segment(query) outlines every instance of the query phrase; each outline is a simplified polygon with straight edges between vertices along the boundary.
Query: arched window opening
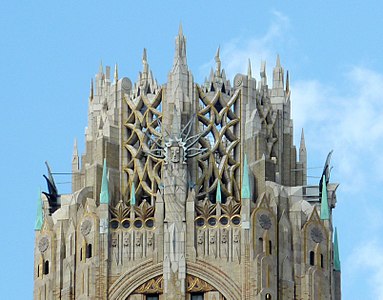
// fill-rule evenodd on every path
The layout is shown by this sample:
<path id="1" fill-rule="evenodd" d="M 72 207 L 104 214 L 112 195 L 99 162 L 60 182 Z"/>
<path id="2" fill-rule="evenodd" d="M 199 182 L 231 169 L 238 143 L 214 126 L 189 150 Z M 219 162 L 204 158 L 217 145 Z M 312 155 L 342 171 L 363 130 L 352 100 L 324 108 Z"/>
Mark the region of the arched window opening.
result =
<path id="1" fill-rule="evenodd" d="M 271 300 L 272 298 L 271 294 L 267 293 L 265 296 L 265 300 Z"/>
<path id="2" fill-rule="evenodd" d="M 314 266 L 315 258 L 315 256 L 314 251 L 310 251 L 310 265 L 313 266 Z"/>
<path id="3" fill-rule="evenodd" d="M 92 244 L 88 244 L 86 247 L 86 258 L 91 258 L 92 256 Z"/>
<path id="4" fill-rule="evenodd" d="M 269 254 L 272 255 L 272 241 L 269 240 Z"/>
<path id="5" fill-rule="evenodd" d="M 43 274 L 45 275 L 49 274 L 49 261 L 48 260 L 44 262 L 44 267 Z"/>
<path id="6" fill-rule="evenodd" d="M 263 252 L 264 250 L 263 242 L 263 238 L 261 236 L 258 240 L 259 244 L 258 242 L 258 246 L 259 252 Z"/>
<path id="7" fill-rule="evenodd" d="M 322 269 L 324 266 L 324 258 L 322 253 L 320 256 L 320 263 Z"/>

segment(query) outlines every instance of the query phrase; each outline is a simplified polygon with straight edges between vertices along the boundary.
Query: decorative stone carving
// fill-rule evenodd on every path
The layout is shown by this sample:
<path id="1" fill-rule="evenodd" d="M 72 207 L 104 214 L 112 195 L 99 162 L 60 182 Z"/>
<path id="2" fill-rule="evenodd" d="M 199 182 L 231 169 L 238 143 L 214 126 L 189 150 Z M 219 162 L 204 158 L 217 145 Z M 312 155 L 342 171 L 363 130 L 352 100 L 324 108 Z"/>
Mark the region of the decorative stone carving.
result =
<path id="1" fill-rule="evenodd" d="M 198 230 L 197 235 L 197 250 L 198 256 L 203 257 L 205 254 L 205 235 L 204 230 Z"/>
<path id="2" fill-rule="evenodd" d="M 87 236 L 90 232 L 92 228 L 92 223 L 89 219 L 85 219 L 82 223 L 80 227 L 80 230 L 83 235 L 83 236 Z"/>
<path id="3" fill-rule="evenodd" d="M 313 227 L 310 232 L 311 239 L 315 242 L 318 243 L 322 242 L 323 238 L 323 235 L 321 230 L 317 227 Z"/>
<path id="4" fill-rule="evenodd" d="M 45 236 L 44 236 L 39 240 L 38 247 L 39 251 L 42 253 L 43 253 L 48 249 L 49 245 L 49 239 Z"/>
<path id="5" fill-rule="evenodd" d="M 272 224 L 271 220 L 269 216 L 265 214 L 261 214 L 258 219 L 258 221 L 261 227 L 266 230 L 270 229 Z"/>
<path id="6" fill-rule="evenodd" d="M 237 74 L 234 79 L 234 84 L 236 88 L 240 87 L 241 86 L 243 81 L 242 76 L 243 75 Z"/>
<path id="7" fill-rule="evenodd" d="M 130 260 L 131 248 L 131 235 L 129 233 L 125 232 L 123 236 L 123 250 L 124 260 Z"/>

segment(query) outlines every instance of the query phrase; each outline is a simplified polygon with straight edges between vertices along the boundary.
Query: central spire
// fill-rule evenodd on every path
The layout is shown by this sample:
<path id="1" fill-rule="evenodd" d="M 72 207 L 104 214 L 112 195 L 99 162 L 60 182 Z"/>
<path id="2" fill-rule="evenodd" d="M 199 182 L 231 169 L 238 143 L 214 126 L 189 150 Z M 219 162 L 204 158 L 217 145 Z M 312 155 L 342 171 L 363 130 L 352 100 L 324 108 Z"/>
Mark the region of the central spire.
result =
<path id="1" fill-rule="evenodd" d="M 180 22 L 178 34 L 176 38 L 176 46 L 174 60 L 173 66 L 173 70 L 175 70 L 178 66 L 179 68 L 186 67 L 186 71 L 187 69 L 186 50 L 186 39 L 183 34 L 182 24 Z"/>

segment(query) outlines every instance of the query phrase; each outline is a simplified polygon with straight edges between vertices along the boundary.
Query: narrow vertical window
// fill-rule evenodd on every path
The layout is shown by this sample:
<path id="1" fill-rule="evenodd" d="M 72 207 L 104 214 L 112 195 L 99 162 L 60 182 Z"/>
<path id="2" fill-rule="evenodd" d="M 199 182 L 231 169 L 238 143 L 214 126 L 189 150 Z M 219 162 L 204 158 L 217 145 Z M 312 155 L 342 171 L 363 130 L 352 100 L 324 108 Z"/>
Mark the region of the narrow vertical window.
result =
<path id="1" fill-rule="evenodd" d="M 269 240 L 269 253 L 271 256 L 272 252 L 272 241 Z"/>
<path id="2" fill-rule="evenodd" d="M 44 275 L 49 274 L 49 261 L 48 260 L 44 262 L 44 272 L 43 273 Z"/>
<path id="3" fill-rule="evenodd" d="M 86 247 L 86 258 L 91 258 L 92 256 L 92 244 L 88 244 Z"/>
<path id="4" fill-rule="evenodd" d="M 310 265 L 313 266 L 314 266 L 315 259 L 315 255 L 313 251 L 310 251 Z"/>
<path id="5" fill-rule="evenodd" d="M 324 266 L 324 258 L 322 253 L 320 256 L 320 260 L 321 268 L 325 267 Z"/>
<path id="6" fill-rule="evenodd" d="M 81 247 L 80 249 L 80 260 L 81 262 L 83 258 L 82 255 L 83 257 L 83 252 Z"/>

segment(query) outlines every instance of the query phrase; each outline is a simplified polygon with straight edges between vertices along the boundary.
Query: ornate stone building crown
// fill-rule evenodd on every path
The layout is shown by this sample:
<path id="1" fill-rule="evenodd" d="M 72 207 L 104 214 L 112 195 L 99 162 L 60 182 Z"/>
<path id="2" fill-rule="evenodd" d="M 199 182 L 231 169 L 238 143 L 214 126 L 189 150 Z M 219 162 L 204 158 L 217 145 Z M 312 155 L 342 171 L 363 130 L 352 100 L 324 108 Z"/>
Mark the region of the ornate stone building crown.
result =
<path id="1" fill-rule="evenodd" d="M 143 69 L 134 85 L 127 77 L 119 78 L 116 65 L 113 81 L 110 77 L 110 67 L 100 68 L 91 84 L 85 154 L 80 157 L 75 143 L 72 165 L 72 194 L 59 194 L 49 167 L 47 177 L 48 191 L 39 198 L 36 230 L 34 298 L 39 300 L 56 299 L 175 299 L 228 299 L 340 299 L 340 264 L 336 235 L 333 243 L 332 210 L 335 206 L 337 184 L 330 183 L 329 157 L 319 186 L 307 186 L 307 159 L 303 131 L 298 152 L 293 143 L 289 80 L 277 57 L 271 88 L 267 81 L 265 63 L 262 63 L 259 82 L 253 77 L 250 62 L 247 74 L 237 74 L 232 84 L 221 67 L 219 48 L 215 57 L 216 66 L 202 85 L 196 84 L 186 62 L 186 40 L 180 27 L 176 40 L 174 62 L 165 84 L 159 85 L 150 70 L 145 49 L 142 60 Z"/>

